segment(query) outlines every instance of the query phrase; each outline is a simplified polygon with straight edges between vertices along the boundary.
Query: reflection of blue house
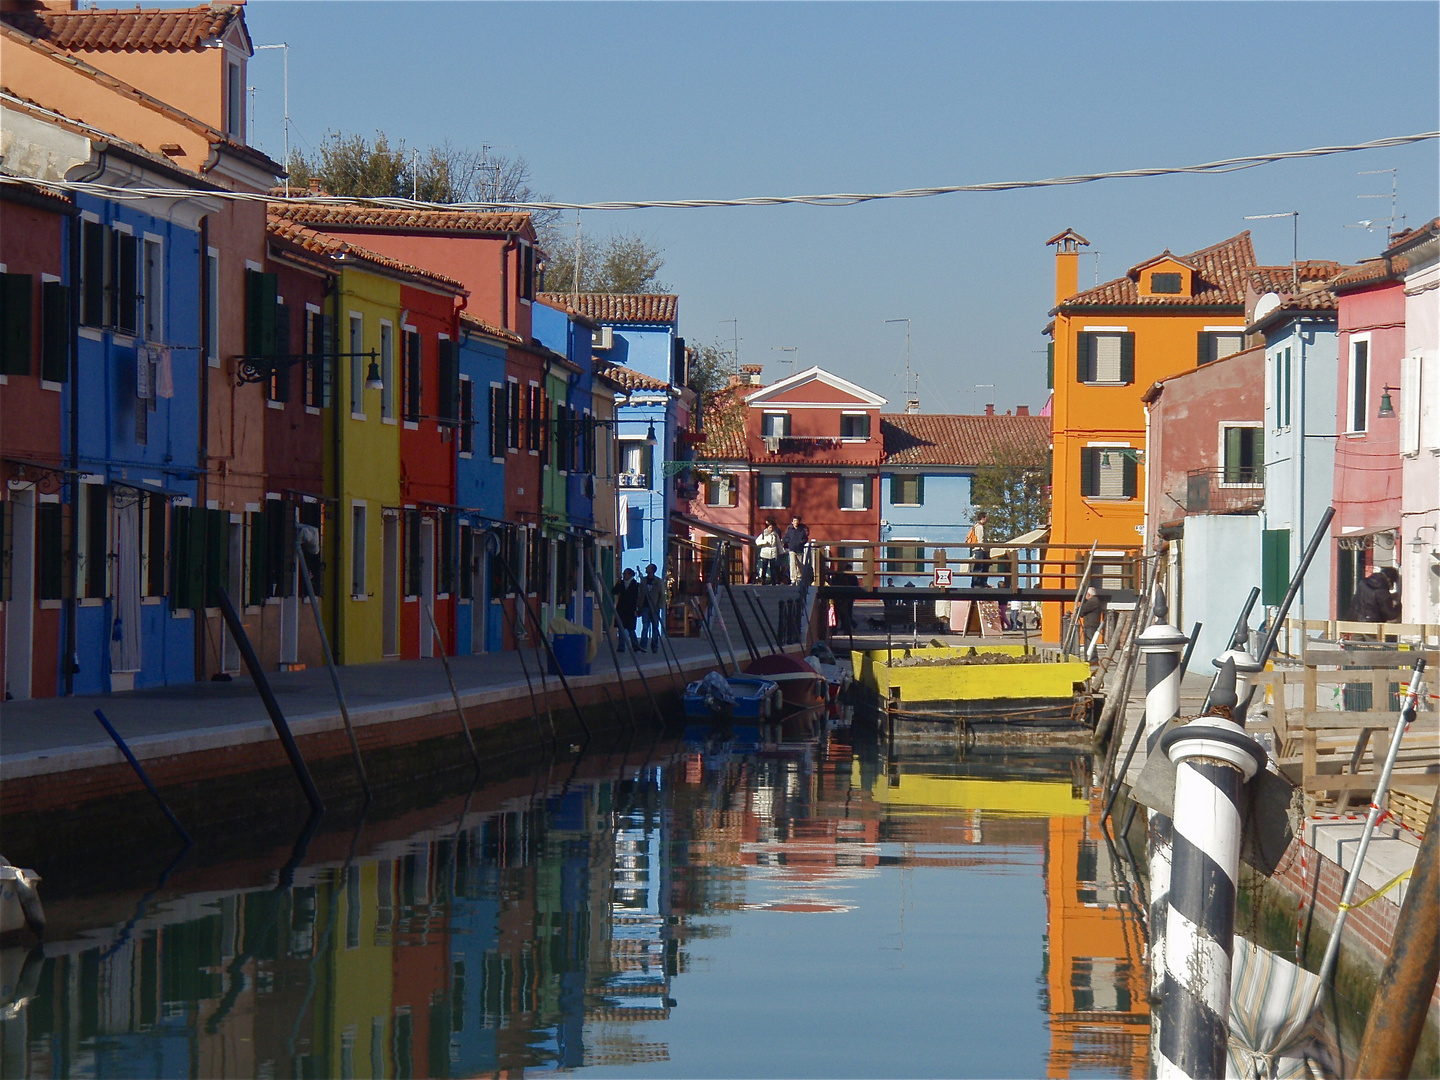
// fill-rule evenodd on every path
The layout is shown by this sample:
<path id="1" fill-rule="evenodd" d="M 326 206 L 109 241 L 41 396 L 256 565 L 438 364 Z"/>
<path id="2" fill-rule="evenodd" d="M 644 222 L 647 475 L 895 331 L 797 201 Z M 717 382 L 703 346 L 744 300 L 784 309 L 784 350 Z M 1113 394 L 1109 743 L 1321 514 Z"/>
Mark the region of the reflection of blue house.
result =
<path id="1" fill-rule="evenodd" d="M 885 450 L 881 465 L 881 508 L 880 539 L 891 570 L 882 576 L 895 578 L 895 584 L 929 584 L 929 566 L 919 567 L 920 575 L 900 572 L 906 561 L 932 558 L 936 548 L 942 548 L 951 562 L 970 556 L 964 541 L 974 520 L 970 491 L 976 470 L 992 460 L 998 448 L 1030 446 L 1044 452 L 1049 442 L 1050 418 L 1029 415 L 1027 411 L 1018 415 L 952 415 L 890 414 L 880 417 Z M 991 535 L 990 541 L 1010 539 Z"/>
<path id="2" fill-rule="evenodd" d="M 91 693 L 192 681 L 194 676 L 194 630 L 189 609 L 171 610 L 171 564 L 186 543 L 171 505 L 194 507 L 197 496 L 200 419 L 200 245 L 194 217 L 206 208 L 177 200 L 168 219 L 144 212 L 145 203 L 101 200 L 83 194 L 76 198 L 80 214 L 68 227 L 78 230 L 79 265 L 67 267 L 78 321 L 78 380 L 64 384 L 64 436 L 79 474 L 68 487 L 75 523 L 78 596 L 74 611 L 75 693 Z M 117 177 L 96 176 L 97 183 L 174 184 L 177 177 L 163 171 L 135 181 L 134 163 L 116 162 Z M 77 447 L 68 445 L 70 432 L 78 435 Z"/>
<path id="3" fill-rule="evenodd" d="M 493 398 L 505 390 L 506 343 L 518 340 L 513 333 L 493 328 L 469 315 L 461 313 L 459 353 L 462 412 L 472 420 L 467 432 L 462 431 L 456 467 L 456 504 L 462 509 L 461 555 L 462 559 L 461 596 L 457 612 L 456 648 L 460 654 L 502 650 L 504 616 L 498 603 L 490 603 L 490 578 L 485 540 L 485 525 L 504 518 L 505 478 L 504 431 L 496 432 L 491 422 L 496 410 Z"/>
<path id="4" fill-rule="evenodd" d="M 667 294 L 542 294 L 544 302 L 583 316 L 594 324 L 593 345 L 595 357 L 609 366 L 606 373 L 627 391 L 617 396 L 616 419 L 620 565 L 640 571 L 650 562 L 665 568 L 670 517 L 676 503 L 676 476 L 666 474 L 665 463 L 689 455 L 680 445 L 680 432 L 688 423 L 693 394 L 684 388 L 687 376 L 684 341 L 678 337 L 678 297 Z"/>
<path id="5" fill-rule="evenodd" d="M 1282 591 L 1325 510 L 1331 505 L 1334 472 L 1339 342 L 1336 298 L 1327 289 L 1317 287 L 1295 295 L 1288 292 L 1268 292 L 1256 303 L 1247 332 L 1265 335 L 1264 502 L 1262 543 L 1264 606 L 1280 604 Z M 1314 605 L 1327 612 L 1330 546 L 1321 544 L 1295 602 L 1303 613 L 1307 590 Z M 1339 273 L 1339 264 L 1301 264 L 1305 271 Z M 1291 287 L 1288 267 L 1277 282 L 1257 281 L 1257 285 Z"/>

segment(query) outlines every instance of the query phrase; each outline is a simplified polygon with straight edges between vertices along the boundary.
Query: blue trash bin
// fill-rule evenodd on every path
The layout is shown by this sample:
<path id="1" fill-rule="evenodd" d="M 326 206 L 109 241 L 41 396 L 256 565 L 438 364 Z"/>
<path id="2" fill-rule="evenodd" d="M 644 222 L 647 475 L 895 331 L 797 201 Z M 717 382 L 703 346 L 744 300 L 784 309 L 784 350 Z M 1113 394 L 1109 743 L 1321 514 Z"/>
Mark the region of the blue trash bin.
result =
<path id="1" fill-rule="evenodd" d="M 555 660 L 548 662 L 549 673 L 570 676 L 589 675 L 590 667 L 588 660 L 588 635 L 580 634 L 557 634 L 552 636 L 551 645 Z"/>

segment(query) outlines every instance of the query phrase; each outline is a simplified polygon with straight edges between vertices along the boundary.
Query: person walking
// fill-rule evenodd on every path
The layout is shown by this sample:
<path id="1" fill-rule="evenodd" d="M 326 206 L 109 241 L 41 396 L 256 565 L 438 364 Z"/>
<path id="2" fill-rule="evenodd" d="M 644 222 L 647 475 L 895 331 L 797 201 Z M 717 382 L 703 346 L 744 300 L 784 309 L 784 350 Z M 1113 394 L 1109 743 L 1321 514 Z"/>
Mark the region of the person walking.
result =
<path id="1" fill-rule="evenodd" d="M 806 547 L 809 541 L 809 530 L 801 521 L 800 516 L 792 516 L 792 520 L 783 537 L 783 546 L 788 556 L 789 584 L 800 584 L 802 566 Z"/>
<path id="2" fill-rule="evenodd" d="M 640 598 L 640 589 L 633 569 L 625 568 L 622 574 L 621 580 L 615 584 L 612 590 L 615 603 L 619 649 L 623 651 L 628 640 L 632 649 L 636 648 L 635 625 Z"/>
<path id="3" fill-rule="evenodd" d="M 762 584 L 775 584 L 775 568 L 780 548 L 780 537 L 773 518 L 767 518 L 763 531 L 756 538 L 758 562 L 757 581 Z"/>
<path id="4" fill-rule="evenodd" d="M 973 588 L 988 588 L 989 551 L 985 544 L 985 529 L 988 515 L 982 511 L 976 517 L 967 535 L 965 543 L 970 546 L 970 552 L 972 575 L 971 583 Z"/>
<path id="5" fill-rule="evenodd" d="M 1392 587 L 1398 587 L 1398 571 L 1393 567 L 1378 568 L 1363 579 L 1355 591 L 1353 609 L 1355 621 L 1375 623 L 1400 621 L 1401 605 L 1398 590 L 1392 593 Z"/>
<path id="6" fill-rule="evenodd" d="M 666 609 L 666 585 L 664 579 L 657 576 L 655 564 L 651 563 L 646 568 L 645 576 L 638 582 L 639 598 L 639 612 L 641 624 L 640 647 L 642 651 L 649 645 L 652 652 L 659 652 L 660 640 Z"/>
<path id="7" fill-rule="evenodd" d="M 1091 584 L 1086 590 L 1086 594 L 1077 612 L 1084 637 L 1084 652 L 1088 660 L 1093 663 L 1097 649 L 1099 629 L 1107 606 L 1106 601 Z"/>

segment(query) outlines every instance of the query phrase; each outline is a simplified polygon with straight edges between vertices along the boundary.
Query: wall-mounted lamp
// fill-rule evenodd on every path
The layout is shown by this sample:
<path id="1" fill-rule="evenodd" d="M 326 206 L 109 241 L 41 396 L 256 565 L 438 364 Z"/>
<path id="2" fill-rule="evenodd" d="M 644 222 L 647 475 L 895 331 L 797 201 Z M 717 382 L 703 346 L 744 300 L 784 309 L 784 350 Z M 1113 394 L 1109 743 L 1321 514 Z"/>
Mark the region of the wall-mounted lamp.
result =
<path id="1" fill-rule="evenodd" d="M 657 445 L 658 441 L 655 430 L 653 420 L 649 424 L 645 441 L 649 446 L 653 446 Z"/>
<path id="2" fill-rule="evenodd" d="M 1425 544 L 1421 537 L 1422 533 L 1427 530 L 1435 531 L 1437 526 L 1429 524 L 1419 526 L 1415 535 L 1410 544 L 1411 549 L 1414 553 L 1419 554 L 1424 550 Z"/>
<path id="3" fill-rule="evenodd" d="M 1382 393 L 1377 417 L 1383 419 L 1395 418 L 1395 412 L 1391 395 L 1392 392 L 1397 392 L 1401 388 L 1385 385 L 1382 389 Z"/>
<path id="4" fill-rule="evenodd" d="M 384 390 L 384 385 L 377 359 L 371 359 L 369 366 L 365 386 L 366 390 Z"/>

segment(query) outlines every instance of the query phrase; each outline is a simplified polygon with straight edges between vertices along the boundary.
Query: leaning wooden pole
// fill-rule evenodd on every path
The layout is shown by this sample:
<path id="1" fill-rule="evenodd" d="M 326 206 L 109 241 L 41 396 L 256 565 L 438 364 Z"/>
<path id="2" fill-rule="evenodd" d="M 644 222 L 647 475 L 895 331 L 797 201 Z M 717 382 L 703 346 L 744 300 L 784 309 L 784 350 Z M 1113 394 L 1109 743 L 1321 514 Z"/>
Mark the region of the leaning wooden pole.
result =
<path id="1" fill-rule="evenodd" d="M 1399 916 L 1393 945 L 1373 998 L 1354 1073 L 1357 1080 L 1410 1076 L 1416 1049 L 1425 1027 L 1428 1008 L 1440 969 L 1440 788 L 1437 793 Z"/>

